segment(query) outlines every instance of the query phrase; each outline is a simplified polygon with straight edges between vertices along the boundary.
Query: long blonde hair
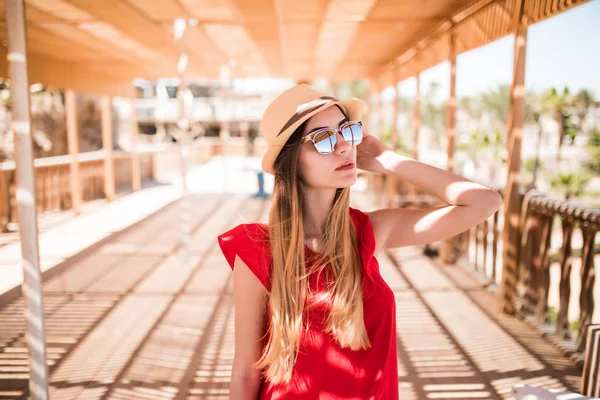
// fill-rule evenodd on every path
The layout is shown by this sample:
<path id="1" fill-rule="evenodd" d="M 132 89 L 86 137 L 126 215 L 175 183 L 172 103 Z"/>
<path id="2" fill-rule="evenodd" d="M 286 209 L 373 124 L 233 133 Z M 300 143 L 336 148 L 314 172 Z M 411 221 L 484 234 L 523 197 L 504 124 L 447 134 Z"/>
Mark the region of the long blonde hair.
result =
<path id="1" fill-rule="evenodd" d="M 304 328 L 303 317 L 306 306 L 309 273 L 325 271 L 330 279 L 327 294 L 333 302 L 326 324 L 326 332 L 331 333 L 340 346 L 354 350 L 365 349 L 371 346 L 364 323 L 363 312 L 363 296 L 362 265 L 359 255 L 356 230 L 349 214 L 350 188 L 337 189 L 332 208 L 323 227 L 323 242 L 321 254 L 311 271 L 306 271 L 305 266 L 302 189 L 299 183 L 297 160 L 305 123 L 291 136 L 275 162 L 275 178 L 269 222 L 269 238 L 272 252 L 271 287 L 268 297 L 269 339 L 259 360 L 255 363 L 255 367 L 263 371 L 263 376 L 273 383 L 289 383 L 297 359 L 301 336 Z"/>

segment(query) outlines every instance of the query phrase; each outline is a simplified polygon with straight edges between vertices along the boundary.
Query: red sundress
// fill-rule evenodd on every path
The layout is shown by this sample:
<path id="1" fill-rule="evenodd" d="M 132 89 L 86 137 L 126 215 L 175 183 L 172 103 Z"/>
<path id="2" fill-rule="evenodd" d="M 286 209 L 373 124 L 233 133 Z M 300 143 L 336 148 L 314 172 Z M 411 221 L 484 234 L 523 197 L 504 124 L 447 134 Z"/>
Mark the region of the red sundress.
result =
<path id="1" fill-rule="evenodd" d="M 341 348 L 332 336 L 324 331 L 327 306 L 321 304 L 306 311 L 305 319 L 310 322 L 307 330 L 303 335 L 297 360 L 290 383 L 283 385 L 262 381 L 259 399 L 266 400 L 284 399 L 289 400 L 303 399 L 336 400 L 398 400 L 398 378 L 396 332 L 396 308 L 394 293 L 380 276 L 378 261 L 374 256 L 375 244 L 373 229 L 368 216 L 359 210 L 350 208 L 350 215 L 356 227 L 363 267 L 364 321 L 372 347 L 364 350 L 355 351 L 348 348 Z M 269 274 L 271 258 L 267 225 L 252 223 L 240 225 L 218 236 L 218 242 L 229 264 L 233 268 L 236 254 L 240 257 L 266 288 L 270 290 Z M 327 274 L 312 274 L 309 278 L 310 291 L 316 296 L 323 287 L 323 277 Z M 316 255 L 306 246 L 307 268 Z M 309 295 L 308 302 L 314 297 Z"/>

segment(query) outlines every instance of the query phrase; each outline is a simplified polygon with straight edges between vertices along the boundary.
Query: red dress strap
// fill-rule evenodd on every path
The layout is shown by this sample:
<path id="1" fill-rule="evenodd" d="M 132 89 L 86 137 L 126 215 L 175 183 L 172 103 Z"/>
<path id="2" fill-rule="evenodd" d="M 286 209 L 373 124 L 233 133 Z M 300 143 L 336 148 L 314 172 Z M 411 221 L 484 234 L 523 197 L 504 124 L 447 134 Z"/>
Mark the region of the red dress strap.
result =
<path id="1" fill-rule="evenodd" d="M 268 227 L 264 225 L 256 223 L 249 224 L 241 224 L 218 236 L 218 242 L 223 253 L 233 271 L 236 254 L 244 262 L 260 281 L 267 290 L 270 290 L 270 277 L 271 255 L 268 231 Z"/>

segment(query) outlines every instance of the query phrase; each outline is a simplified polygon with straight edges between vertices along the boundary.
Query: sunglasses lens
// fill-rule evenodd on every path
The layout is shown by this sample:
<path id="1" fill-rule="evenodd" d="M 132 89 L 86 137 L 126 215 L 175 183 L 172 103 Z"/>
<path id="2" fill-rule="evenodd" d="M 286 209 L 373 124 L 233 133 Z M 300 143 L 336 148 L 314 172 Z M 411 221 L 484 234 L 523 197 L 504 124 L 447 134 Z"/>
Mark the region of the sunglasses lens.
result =
<path id="1" fill-rule="evenodd" d="M 334 148 L 337 141 L 336 132 L 332 130 L 327 130 L 317 133 L 313 138 L 315 147 L 320 154 L 328 154 L 332 153 Z"/>
<path id="2" fill-rule="evenodd" d="M 344 138 L 349 144 L 357 145 L 361 143 L 363 138 L 363 133 L 361 124 L 357 122 L 351 123 L 345 126 L 341 131 Z"/>

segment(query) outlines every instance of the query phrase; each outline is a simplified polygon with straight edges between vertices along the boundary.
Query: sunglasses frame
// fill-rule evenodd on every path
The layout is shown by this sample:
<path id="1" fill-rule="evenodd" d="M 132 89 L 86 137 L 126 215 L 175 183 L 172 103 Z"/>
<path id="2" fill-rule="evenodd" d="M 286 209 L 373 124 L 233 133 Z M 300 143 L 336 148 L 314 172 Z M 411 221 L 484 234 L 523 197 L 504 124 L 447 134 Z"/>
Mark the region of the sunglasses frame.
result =
<path id="1" fill-rule="evenodd" d="M 322 153 L 317 149 L 317 144 L 314 140 L 314 136 L 322 132 L 329 131 L 334 131 L 336 137 L 339 132 L 343 137 L 342 130 L 346 128 L 350 125 L 357 124 L 359 125 L 362 132 L 363 124 L 361 120 L 354 120 L 352 121 L 347 121 L 345 122 L 337 128 L 322 128 L 315 131 L 303 137 L 301 143 L 304 143 L 308 141 L 311 141 L 319 153 L 323 155 L 330 154 L 335 150 L 335 144 L 332 144 L 332 151 L 328 153 Z M 352 145 L 355 145 L 353 140 Z"/>

